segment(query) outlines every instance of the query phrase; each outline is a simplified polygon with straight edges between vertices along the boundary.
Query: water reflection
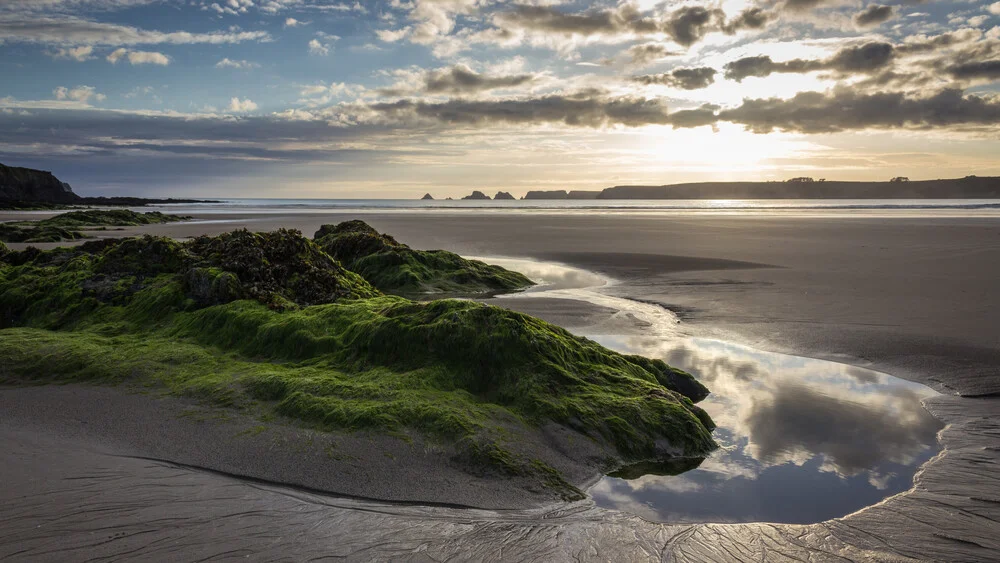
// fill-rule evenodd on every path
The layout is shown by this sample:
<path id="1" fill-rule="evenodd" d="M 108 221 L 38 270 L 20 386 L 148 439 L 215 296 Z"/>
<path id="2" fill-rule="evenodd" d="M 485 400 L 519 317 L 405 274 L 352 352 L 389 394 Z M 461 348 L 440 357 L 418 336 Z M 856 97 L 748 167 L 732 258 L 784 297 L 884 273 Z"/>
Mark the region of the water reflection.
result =
<path id="1" fill-rule="evenodd" d="M 729 343 L 684 337 L 678 330 L 676 316 L 657 305 L 609 295 L 614 281 L 574 267 L 528 260 L 491 258 L 486 260 L 524 273 L 541 284 L 526 292 L 507 295 L 497 302 L 512 305 L 512 299 L 557 298 L 587 302 L 612 312 L 587 318 L 586 326 L 574 326 L 572 330 L 618 351 L 660 358 L 690 372 L 706 383 L 713 393 L 701 403 L 718 425 L 715 435 L 722 448 L 705 460 L 680 460 L 664 465 L 626 467 L 600 480 L 589 492 L 598 505 L 632 512 L 650 520 L 677 522 L 739 522 L 756 521 L 811 523 L 846 515 L 911 487 L 916 469 L 939 451 L 935 433 L 943 426 L 921 406 L 921 400 L 935 393 L 924 386 L 865 369 L 824 361 L 764 352 Z M 548 311 L 543 307 L 532 312 L 544 318 Z"/>
<path id="2" fill-rule="evenodd" d="M 768 353 L 722 342 L 694 339 L 678 342 L 624 336 L 590 335 L 594 339 L 614 349 L 658 357 L 698 376 L 713 392 L 702 404 L 719 426 L 715 436 L 723 447 L 695 469 L 674 476 L 667 472 L 645 472 L 635 468 L 605 477 L 589 491 L 599 505 L 631 511 L 649 519 L 664 521 L 761 521 L 807 523 L 842 516 L 909 488 L 917 467 L 937 453 L 936 432 L 943 426 L 921 406 L 921 400 L 934 392 L 922 386 L 868 370 L 825 361 Z"/>

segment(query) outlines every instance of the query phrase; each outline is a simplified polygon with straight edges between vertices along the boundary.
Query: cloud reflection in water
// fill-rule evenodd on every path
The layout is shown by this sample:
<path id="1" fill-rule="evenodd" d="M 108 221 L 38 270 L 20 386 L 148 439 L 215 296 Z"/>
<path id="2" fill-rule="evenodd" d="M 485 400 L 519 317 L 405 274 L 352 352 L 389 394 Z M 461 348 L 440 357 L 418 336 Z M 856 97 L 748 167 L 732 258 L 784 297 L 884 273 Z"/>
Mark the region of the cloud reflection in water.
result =
<path id="1" fill-rule="evenodd" d="M 921 400 L 934 394 L 928 388 L 880 373 L 826 361 L 768 353 L 716 341 L 692 339 L 678 343 L 636 336 L 590 336 L 613 349 L 657 357 L 698 376 L 713 392 L 702 404 L 719 426 L 716 436 L 722 447 L 697 469 L 675 476 L 646 475 L 632 480 L 606 477 L 589 491 L 599 505 L 630 511 L 655 521 L 737 521 L 814 522 L 844 515 L 909 488 L 918 466 L 937 453 L 936 432 L 943 426 L 922 407 Z"/>

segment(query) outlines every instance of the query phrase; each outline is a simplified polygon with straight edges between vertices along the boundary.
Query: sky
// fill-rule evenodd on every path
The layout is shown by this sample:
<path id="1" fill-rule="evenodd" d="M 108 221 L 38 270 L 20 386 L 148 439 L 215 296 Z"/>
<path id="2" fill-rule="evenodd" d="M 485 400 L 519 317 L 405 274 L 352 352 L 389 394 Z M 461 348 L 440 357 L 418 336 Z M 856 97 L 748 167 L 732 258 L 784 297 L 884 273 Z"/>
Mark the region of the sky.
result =
<path id="1" fill-rule="evenodd" d="M 599 189 L 615 185 L 740 180 L 780 180 L 801 176 L 845 180 L 923 179 L 1000 173 L 1000 1 L 726 0 L 721 1 L 403 0 L 0 0 L 0 163 L 50 170 L 81 194 L 192 197 L 393 198 L 461 196 L 473 190 L 523 192 L 539 189 Z"/>

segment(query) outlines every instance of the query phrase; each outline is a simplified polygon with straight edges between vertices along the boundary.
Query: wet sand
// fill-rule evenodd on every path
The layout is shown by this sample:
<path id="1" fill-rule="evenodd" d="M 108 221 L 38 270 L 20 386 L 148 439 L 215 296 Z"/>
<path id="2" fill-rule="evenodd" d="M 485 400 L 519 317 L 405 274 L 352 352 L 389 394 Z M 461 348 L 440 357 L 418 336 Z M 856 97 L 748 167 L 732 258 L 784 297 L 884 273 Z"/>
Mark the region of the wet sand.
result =
<path id="1" fill-rule="evenodd" d="M 1000 272 L 1000 219 L 837 218 L 550 215 L 412 214 L 365 214 L 360 218 L 418 248 L 443 248 L 475 256 L 501 255 L 554 260 L 604 273 L 621 281 L 607 290 L 616 295 L 658 303 L 678 314 L 682 332 L 742 342 L 761 349 L 825 358 L 868 367 L 971 396 L 1000 393 L 1000 333 L 997 326 L 1000 296 L 993 288 Z M 355 535 L 374 509 L 368 505 L 326 515 L 346 522 L 342 533 L 311 526 L 306 514 L 326 510 L 329 501 L 307 500 L 300 519 L 283 514 L 279 519 L 303 539 L 328 533 L 311 554 L 335 554 L 330 538 L 364 547 L 361 558 L 401 556 L 425 560 L 476 553 L 487 559 L 549 556 L 553 560 L 622 558 L 731 559 L 761 560 L 767 553 L 826 560 L 912 557 L 919 559 L 986 561 L 996 559 L 999 515 L 1000 399 L 972 399 L 946 395 L 930 401 L 929 409 L 949 425 L 941 435 L 946 451 L 918 474 L 915 489 L 846 518 L 810 526 L 739 525 L 661 526 L 582 504 L 584 517 L 558 519 L 539 513 L 425 512 L 379 522 L 397 532 L 387 544 L 384 533 Z M 88 464 L 107 464 L 107 455 L 43 430 L 4 425 L 0 438 L 13 444 L 5 455 L 45 462 L 54 452 L 41 446 L 33 453 L 23 432 L 39 432 L 64 454 L 81 457 L 79 471 L 72 462 L 60 465 L 49 479 L 31 479 L 31 461 L 4 465 L 0 479 L 13 485 L 3 496 L 31 518 L 5 521 L 4 528 L 18 531 L 0 545 L 0 556 L 23 548 L 34 554 L 57 539 L 47 531 L 31 532 L 33 518 L 55 518 L 50 501 L 23 491 L 63 498 L 69 507 L 83 494 L 73 484 Z M 359 217 L 353 214 L 224 216 L 225 222 L 145 226 L 142 231 L 179 237 L 218 233 L 242 226 L 260 231 L 286 226 L 311 234 L 321 224 Z M 598 307 L 524 299 L 509 304 L 557 322 L 579 326 L 607 312 Z M 121 501 L 87 500 L 111 528 L 143 526 L 134 514 L 121 514 Z M 218 528 L 219 539 L 256 554 L 267 553 L 255 535 L 236 542 L 240 525 Z M 122 488 L 142 497 L 150 467 L 118 473 Z M 200 521 L 167 508 L 164 517 L 179 518 L 179 530 Z M 143 532 L 168 542 L 176 531 L 155 527 Z M 230 494 L 236 484 L 211 481 L 204 486 Z M 251 507 L 261 487 L 240 493 Z M 205 548 L 192 541 L 182 553 L 204 552 Z M 82 537 L 90 522 L 73 527 L 73 537 Z M 203 473 L 182 472 L 186 479 L 209 479 Z M 83 541 L 75 554 L 98 549 Z M 156 554 L 141 545 L 137 554 Z M 625 543 L 616 534 L 636 538 Z"/>

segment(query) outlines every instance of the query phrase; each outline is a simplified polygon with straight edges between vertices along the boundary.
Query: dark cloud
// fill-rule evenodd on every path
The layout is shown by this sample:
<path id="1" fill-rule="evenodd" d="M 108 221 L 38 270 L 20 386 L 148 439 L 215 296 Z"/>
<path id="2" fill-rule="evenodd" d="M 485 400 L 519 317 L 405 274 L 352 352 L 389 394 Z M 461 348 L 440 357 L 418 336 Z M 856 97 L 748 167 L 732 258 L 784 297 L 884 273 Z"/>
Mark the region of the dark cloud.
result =
<path id="1" fill-rule="evenodd" d="M 676 56 L 682 53 L 670 51 L 666 45 L 655 43 L 649 43 L 631 46 L 626 52 L 630 58 L 631 64 L 642 66 L 659 59 L 671 56 Z"/>
<path id="2" fill-rule="evenodd" d="M 651 75 L 645 75 L 632 77 L 633 81 L 647 85 L 658 84 L 670 86 L 688 90 L 693 90 L 705 88 L 714 83 L 714 77 L 717 72 L 715 69 L 708 67 L 700 67 L 696 68 L 679 68 L 667 73 Z"/>
<path id="3" fill-rule="evenodd" d="M 820 60 L 795 59 L 783 62 L 775 62 L 768 56 L 747 57 L 725 64 L 725 78 L 738 81 L 748 77 L 766 77 L 773 73 L 803 73 L 821 70 L 834 71 L 841 74 L 872 73 L 891 64 L 895 55 L 893 45 L 879 42 L 870 42 L 862 45 L 847 47 L 842 49 L 829 58 Z"/>
<path id="4" fill-rule="evenodd" d="M 964 63 L 950 66 L 947 70 L 950 75 L 955 78 L 961 80 L 983 79 L 992 80 L 1000 79 L 1000 60 L 991 60 L 987 61 L 977 61 Z"/>
<path id="5" fill-rule="evenodd" d="M 489 75 L 477 73 L 465 65 L 457 65 L 449 69 L 431 72 L 425 77 L 426 91 L 432 93 L 466 93 L 519 86 L 531 82 L 537 78 L 535 75 L 529 74 L 503 75 Z"/>
<path id="6" fill-rule="evenodd" d="M 823 133 L 874 128 L 913 128 L 991 125 L 1000 124 L 1000 100 L 973 95 L 964 95 L 960 89 L 947 89 L 928 97 L 909 97 L 901 92 L 860 93 L 856 89 L 840 88 L 831 93 L 803 92 L 789 99 L 777 98 L 746 100 L 737 108 L 720 111 L 716 120 L 740 124 L 757 133 L 767 133 L 777 129 L 806 133 Z"/>
<path id="7" fill-rule="evenodd" d="M 528 73 L 505 75 L 493 75 L 482 73 L 478 73 L 466 65 L 458 64 L 450 68 L 426 71 L 422 77 L 422 83 L 417 91 L 434 94 L 471 94 L 498 89 L 516 87 L 530 83 L 538 79 L 538 75 Z M 414 90 L 403 88 L 389 88 L 378 90 L 382 94 L 395 96 L 400 95 L 413 94 Z"/>
<path id="8" fill-rule="evenodd" d="M 634 5 L 626 4 L 614 8 L 594 9 L 580 13 L 567 13 L 548 6 L 517 5 L 495 17 L 495 24 L 508 32 L 513 28 L 566 35 L 596 36 L 635 35 L 641 36 L 664 33 L 681 46 L 691 46 L 709 33 L 716 32 L 731 34 L 743 29 L 761 29 L 771 20 L 771 15 L 759 7 L 747 9 L 728 22 L 725 12 L 718 8 L 707 8 L 699 6 L 686 6 L 673 11 L 652 16 L 643 14 Z"/>
<path id="9" fill-rule="evenodd" d="M 610 98 L 588 92 L 575 95 L 555 95 L 526 99 L 490 100 L 474 100 L 454 99 L 443 102 L 429 102 L 417 100 L 401 100 L 396 102 L 372 104 L 371 109 L 387 116 L 402 119 L 416 117 L 449 123 L 481 126 L 500 123 L 523 124 L 561 123 L 571 126 L 596 127 L 611 125 L 639 126 L 649 124 L 664 124 L 668 122 L 666 106 L 660 101 L 633 97 Z"/>
<path id="10" fill-rule="evenodd" d="M 856 14 L 853 18 L 854 23 L 860 27 L 865 27 L 874 26 L 886 22 L 894 16 L 895 12 L 895 7 L 876 4 L 872 4 Z"/>

